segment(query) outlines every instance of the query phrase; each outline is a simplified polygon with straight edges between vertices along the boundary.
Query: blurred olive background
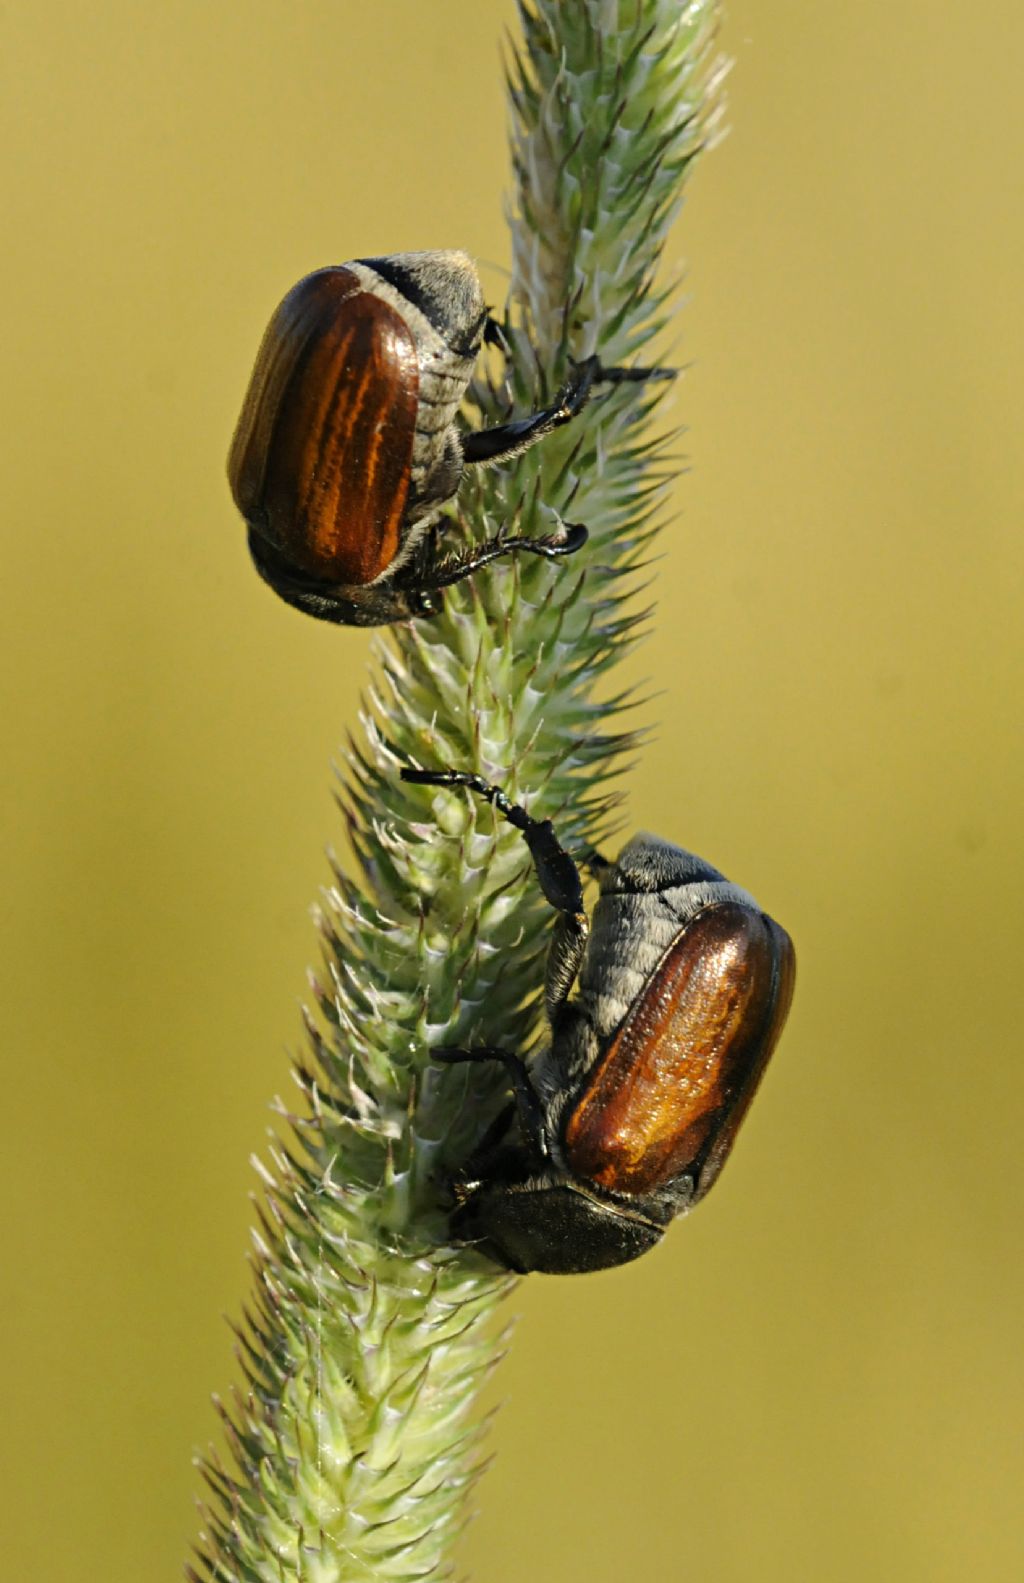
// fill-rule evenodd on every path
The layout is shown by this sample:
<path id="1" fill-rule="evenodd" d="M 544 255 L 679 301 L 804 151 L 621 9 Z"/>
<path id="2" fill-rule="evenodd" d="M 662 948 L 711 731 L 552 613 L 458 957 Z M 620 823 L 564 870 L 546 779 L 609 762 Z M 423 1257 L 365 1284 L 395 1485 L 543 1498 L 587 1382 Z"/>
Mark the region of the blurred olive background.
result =
<path id="1" fill-rule="evenodd" d="M 486 1583 L 622 1578 L 992 1580 L 1022 1576 L 1021 983 L 1022 924 L 1022 277 L 1020 7 L 733 0 L 722 41 L 733 58 L 729 138 L 699 169 L 672 250 L 689 267 L 677 355 L 690 365 L 674 402 L 689 453 L 658 574 L 661 623 L 632 674 L 652 678 L 660 729 L 629 784 L 629 821 L 693 846 L 751 889 L 797 938 L 801 973 L 792 1023 L 724 1181 L 700 1213 L 638 1267 L 580 1280 L 529 1279 L 513 1303 L 522 1320 L 495 1394 L 506 1398 L 463 1562 Z M 263 322 L 283 290 L 311 267 L 377 251 L 458 244 L 483 260 L 490 297 L 501 300 L 506 159 L 497 51 L 512 3 L 355 6 L 341 0 L 13 5 L 0 10 L 3 332 L 2 416 L 6 906 L 4 910 L 4 1575 L 86 1583 L 176 1576 L 194 1532 L 192 1452 L 217 1432 L 207 1395 L 236 1379 L 226 1325 L 248 1292 L 249 1152 L 261 1148 L 272 1094 L 287 1091 L 325 842 L 343 839 L 329 792 L 329 760 L 354 718 L 367 660 L 367 635 L 320 627 L 277 603 L 251 572 L 224 480 L 225 451 Z"/>

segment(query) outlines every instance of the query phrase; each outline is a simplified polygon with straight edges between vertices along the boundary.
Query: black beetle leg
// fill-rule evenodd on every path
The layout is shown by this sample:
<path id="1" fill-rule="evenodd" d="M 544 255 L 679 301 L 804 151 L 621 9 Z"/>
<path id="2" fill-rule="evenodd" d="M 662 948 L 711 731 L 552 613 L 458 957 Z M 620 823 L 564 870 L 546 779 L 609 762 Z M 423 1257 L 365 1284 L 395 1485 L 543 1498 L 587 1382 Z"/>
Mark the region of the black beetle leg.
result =
<path id="1" fill-rule="evenodd" d="M 439 524 L 434 520 L 423 530 L 406 563 L 392 579 L 395 584 L 417 591 L 423 590 L 428 586 L 432 568 L 438 557 L 439 531 Z"/>
<path id="2" fill-rule="evenodd" d="M 463 1205 L 487 1178 L 502 1147 L 506 1143 L 511 1126 L 517 1114 L 516 1102 L 510 1099 L 500 1110 L 470 1154 L 462 1163 L 456 1173 L 447 1179 L 457 1208 Z"/>
<path id="3" fill-rule="evenodd" d="M 675 379 L 678 370 L 671 368 L 660 368 L 635 365 L 627 367 L 615 366 L 608 368 L 600 364 L 593 383 L 621 384 L 626 383 L 643 383 Z"/>
<path id="4" fill-rule="evenodd" d="M 446 559 L 424 568 L 421 584 L 429 591 L 434 591 L 461 581 L 483 566 L 504 555 L 519 552 L 535 554 L 548 559 L 557 559 L 576 552 L 586 543 L 589 535 L 584 524 L 566 523 L 562 534 L 535 539 L 499 536 L 485 543 L 467 554 Z"/>
<path id="5" fill-rule="evenodd" d="M 553 430 L 572 420 L 586 405 L 594 384 L 642 383 L 675 378 L 676 370 L 639 366 L 606 368 L 595 354 L 578 362 L 572 361 L 570 374 L 551 405 L 529 416 L 487 429 L 470 431 L 462 436 L 463 460 L 470 464 L 508 460 L 520 455 Z"/>
<path id="6" fill-rule="evenodd" d="M 434 771 L 402 768 L 401 779 L 407 783 L 445 787 L 464 787 L 489 800 L 513 826 L 522 832 L 533 857 L 539 881 L 546 898 L 558 911 L 572 915 L 583 911 L 582 881 L 576 864 L 557 840 L 550 820 L 537 821 L 520 806 L 511 802 L 501 789 L 473 773 L 450 770 Z"/>
<path id="7" fill-rule="evenodd" d="M 417 575 L 420 582 L 426 581 L 429 577 L 431 569 L 438 559 L 438 547 L 440 535 L 440 524 L 435 520 L 427 528 L 416 550 L 418 571 Z"/>
<path id="8" fill-rule="evenodd" d="M 586 403 L 595 380 L 601 377 L 601 365 L 595 356 L 573 366 L 570 376 L 557 395 L 552 405 L 529 416 L 487 429 L 470 431 L 462 436 L 463 459 L 467 464 L 508 460 L 523 453 L 539 440 L 577 415 Z"/>
<path id="9" fill-rule="evenodd" d="M 589 922 L 585 913 L 581 911 L 574 914 L 563 912 L 557 918 L 547 956 L 545 972 L 545 1011 L 552 1029 L 560 1019 L 579 972 L 589 933 Z"/>
<path id="10" fill-rule="evenodd" d="M 488 799 L 508 821 L 523 834 L 532 856 L 539 883 L 547 900 L 559 913 L 548 957 L 545 988 L 545 1005 L 552 1024 L 561 1012 L 574 983 L 581 963 L 589 931 L 588 919 L 584 911 L 581 874 L 574 861 L 557 840 L 551 821 L 534 819 L 520 806 L 511 802 L 503 791 L 475 774 L 450 770 L 437 772 L 403 768 L 401 779 L 414 784 L 467 788 Z"/>
<path id="11" fill-rule="evenodd" d="M 430 578 L 438 556 L 439 524 L 433 521 L 423 532 L 411 553 L 409 559 L 392 580 L 392 588 L 405 599 L 410 614 L 414 616 L 435 616 L 443 607 L 442 600 L 433 598 L 434 588 Z"/>
<path id="12" fill-rule="evenodd" d="M 511 352 L 511 346 L 502 324 L 488 311 L 481 337 L 484 343 L 503 352 L 508 357 Z"/>
<path id="13" fill-rule="evenodd" d="M 546 1156 L 548 1152 L 543 1107 L 530 1078 L 528 1070 L 522 1058 L 512 1052 L 495 1047 L 484 1046 L 469 1048 L 443 1046 L 431 1050 L 431 1060 L 447 1064 L 495 1061 L 506 1067 L 524 1135 L 535 1144 L 541 1154 Z"/>

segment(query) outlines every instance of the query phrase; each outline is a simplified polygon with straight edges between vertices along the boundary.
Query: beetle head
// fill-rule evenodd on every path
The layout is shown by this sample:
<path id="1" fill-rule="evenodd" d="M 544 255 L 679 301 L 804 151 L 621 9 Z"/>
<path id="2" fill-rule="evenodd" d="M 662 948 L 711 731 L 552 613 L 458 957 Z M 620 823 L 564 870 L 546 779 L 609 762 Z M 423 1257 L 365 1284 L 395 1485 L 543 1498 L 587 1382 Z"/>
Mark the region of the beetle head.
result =
<path id="1" fill-rule="evenodd" d="M 506 1181 L 492 1175 L 472 1189 L 452 1217 L 452 1231 L 458 1240 L 481 1245 L 481 1250 L 516 1272 L 536 1271 L 559 1274 L 591 1272 L 632 1261 L 659 1242 L 670 1215 L 664 1213 L 661 1224 L 642 1211 L 603 1199 L 551 1167 L 539 1175 L 525 1175 L 529 1162 L 526 1153 L 517 1161 L 510 1151 L 507 1163 L 511 1171 Z"/>

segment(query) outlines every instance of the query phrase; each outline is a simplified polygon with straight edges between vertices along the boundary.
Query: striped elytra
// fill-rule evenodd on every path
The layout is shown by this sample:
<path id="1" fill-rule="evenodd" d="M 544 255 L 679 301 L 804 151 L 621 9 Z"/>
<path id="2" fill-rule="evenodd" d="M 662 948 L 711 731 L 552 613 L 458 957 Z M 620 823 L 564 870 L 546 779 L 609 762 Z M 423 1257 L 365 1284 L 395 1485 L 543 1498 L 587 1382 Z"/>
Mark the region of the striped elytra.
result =
<path id="1" fill-rule="evenodd" d="M 418 353 L 410 330 L 394 306 L 365 290 L 355 274 L 344 266 L 319 270 L 293 286 L 276 311 L 262 340 L 230 454 L 229 477 L 235 502 L 251 529 L 280 552 L 294 568 L 326 583 L 365 587 L 386 571 L 398 552 L 409 486 L 419 389 Z"/>

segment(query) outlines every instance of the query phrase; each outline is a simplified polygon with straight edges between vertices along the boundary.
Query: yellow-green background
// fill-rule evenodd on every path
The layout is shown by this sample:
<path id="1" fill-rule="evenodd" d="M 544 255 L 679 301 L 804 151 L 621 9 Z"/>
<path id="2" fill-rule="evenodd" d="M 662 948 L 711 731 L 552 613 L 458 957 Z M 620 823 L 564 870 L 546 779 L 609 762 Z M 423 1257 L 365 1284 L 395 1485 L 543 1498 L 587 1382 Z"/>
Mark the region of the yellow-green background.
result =
<path id="1" fill-rule="evenodd" d="M 710 1202 L 639 1267 L 581 1280 L 529 1279 L 513 1301 L 521 1318 L 465 1562 L 484 1583 L 560 1580 L 1008 1580 L 1022 1576 L 1022 764 L 1022 10 L 1018 5 L 733 0 L 722 41 L 733 57 L 729 139 L 700 169 L 671 250 L 690 261 L 679 356 L 693 363 L 675 401 L 690 453 L 658 576 L 661 622 L 638 667 L 659 689 L 659 732 L 630 781 L 630 820 L 698 849 L 753 890 L 797 938 L 802 972 L 792 1022 L 729 1170 Z M 458 244 L 484 260 L 491 298 L 501 296 L 505 119 L 496 60 L 506 1 L 7 2 L 0 12 L 2 598 L 5 817 L 3 1169 L 3 1575 L 102 1583 L 175 1576 L 193 1532 L 191 1452 L 215 1433 L 207 1393 L 235 1379 L 227 1326 L 247 1292 L 248 1154 L 262 1145 L 270 1095 L 286 1091 L 325 842 L 341 839 L 327 772 L 365 676 L 366 635 L 316 626 L 277 603 L 252 574 L 222 476 L 226 445 L 264 316 L 291 281 L 315 265 L 377 251 Z"/>

